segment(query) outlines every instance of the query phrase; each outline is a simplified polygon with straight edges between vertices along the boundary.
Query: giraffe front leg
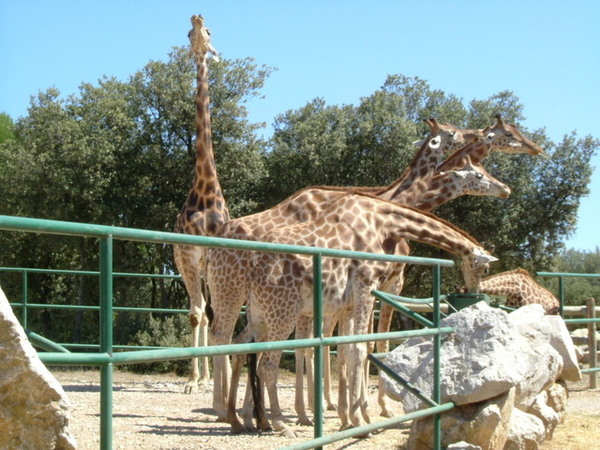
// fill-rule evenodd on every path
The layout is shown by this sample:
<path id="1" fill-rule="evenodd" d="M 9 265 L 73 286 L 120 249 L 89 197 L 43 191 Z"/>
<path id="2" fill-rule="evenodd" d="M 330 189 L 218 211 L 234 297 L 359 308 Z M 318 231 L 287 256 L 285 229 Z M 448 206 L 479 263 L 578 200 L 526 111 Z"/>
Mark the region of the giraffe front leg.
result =
<path id="1" fill-rule="evenodd" d="M 198 388 L 200 376 L 198 365 L 199 358 L 195 357 L 190 359 L 190 374 L 184 388 L 184 393 L 189 394 L 198 393 Z M 193 306 L 190 309 L 190 313 L 189 318 L 191 330 L 190 347 L 194 348 L 198 346 L 200 314 Z"/>
<path id="2" fill-rule="evenodd" d="M 247 431 L 240 421 L 236 412 L 237 394 L 237 390 L 239 386 L 239 382 L 244 361 L 244 355 L 232 355 L 232 370 L 231 383 L 228 400 L 226 417 L 228 422 L 232 428 L 232 433 L 237 434 Z"/>
<path id="3" fill-rule="evenodd" d="M 264 380 L 268 392 L 271 410 L 271 423 L 274 430 L 281 432 L 281 435 L 292 438 L 297 436 L 294 432 L 285 422 L 278 398 L 277 389 L 277 375 L 281 351 L 275 352 L 267 352 L 263 354 L 260 361 L 258 373 L 260 379 Z"/>

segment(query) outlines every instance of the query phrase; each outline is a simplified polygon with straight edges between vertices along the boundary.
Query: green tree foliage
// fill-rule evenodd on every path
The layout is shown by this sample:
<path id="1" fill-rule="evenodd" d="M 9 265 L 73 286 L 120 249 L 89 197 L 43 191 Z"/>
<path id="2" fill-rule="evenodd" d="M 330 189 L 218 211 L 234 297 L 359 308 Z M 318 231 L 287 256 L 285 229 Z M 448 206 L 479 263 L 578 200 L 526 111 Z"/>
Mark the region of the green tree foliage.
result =
<path id="1" fill-rule="evenodd" d="M 41 93 L 33 99 L 26 115 L 14 125 L 15 138 L 0 144 L 0 181 L 1 214 L 13 215 L 170 231 L 190 188 L 195 160 L 195 69 L 186 49 L 174 49 L 166 62 L 152 61 L 125 82 L 105 77 L 96 84 L 82 83 L 78 93 L 65 99 L 53 88 Z M 214 147 L 221 181 L 233 214 L 239 215 L 252 211 L 256 206 L 253 194 L 264 173 L 264 143 L 254 135 L 258 125 L 249 123 L 244 103 L 257 95 L 270 71 L 267 67 L 260 68 L 250 59 L 211 63 L 209 74 Z M 93 239 L 14 233 L 1 233 L 3 250 L 2 266 L 38 267 L 68 269 L 97 270 L 98 242 Z M 181 283 L 151 280 L 141 285 L 119 277 L 115 281 L 116 305 L 187 308 L 187 299 Z M 47 276 L 31 279 L 32 302 L 97 303 L 98 281 L 93 277 L 68 277 Z M 167 273 L 173 270 L 172 247 L 116 241 L 115 246 L 115 270 L 120 272 Z M 57 326 L 39 315 L 32 320 L 47 324 L 48 336 L 60 340 L 69 340 L 64 336 L 55 336 L 73 327 Z M 81 313 L 70 313 L 60 323 L 76 323 L 76 338 L 86 338 Z M 9 282 L 17 293 L 20 289 L 19 279 L 13 278 Z M 92 322 L 91 333 L 96 334 L 97 327 Z"/>
<path id="2" fill-rule="evenodd" d="M 152 61 L 125 81 L 105 77 L 95 84 L 83 83 L 77 94 L 63 99 L 55 88 L 40 93 L 32 101 L 26 115 L 15 122 L 0 113 L 0 214 L 15 215 L 170 231 L 190 187 L 195 159 L 194 136 L 195 69 L 185 49 L 175 48 L 166 61 Z M 213 142 L 220 179 L 233 217 L 266 209 L 307 185 L 381 186 L 401 176 L 417 150 L 413 143 L 429 132 L 422 119 L 429 117 L 466 128 L 482 128 L 492 124 L 498 112 L 508 121 L 522 124 L 524 107 L 511 91 L 502 91 L 486 99 L 475 99 L 467 103 L 453 95 L 430 87 L 426 80 L 391 74 L 379 89 L 354 105 L 330 105 L 318 98 L 297 109 L 284 112 L 275 119 L 273 138 L 267 143 L 257 137 L 258 124 L 248 122 L 246 103 L 258 95 L 272 68 L 258 66 L 251 58 L 209 64 Z M 591 172 L 590 159 L 600 145 L 597 139 L 568 134 L 559 142 L 552 142 L 543 130 L 521 130 L 545 148 L 547 157 L 495 154 L 484 162 L 491 173 L 511 186 L 513 192 L 510 200 L 462 197 L 436 211 L 483 242 L 501 259 L 492 269 L 498 271 L 522 267 L 532 271 L 548 269 L 561 249 L 564 238 L 573 232 L 580 198 L 587 194 Z M 97 270 L 97 243 L 92 239 L 1 232 L 2 266 Z M 115 278 L 115 303 L 128 306 L 187 307 L 187 298 L 181 284 L 162 279 L 139 281 Z M 97 303 L 98 278 L 40 275 L 30 281 L 31 302 Z M 115 242 L 115 270 L 121 272 L 166 273 L 173 271 L 172 247 Z M 84 320 L 84 313 L 65 313 L 52 319 L 42 313 L 33 319 L 50 338 L 85 340 L 96 333 L 97 323 Z M 170 325 L 121 313 L 116 319 L 119 342 L 148 342 L 149 335 L 138 329 L 149 322 L 166 343 L 180 338 L 165 331 Z M 430 270 L 411 265 L 407 273 L 407 295 L 428 296 Z M 414 244 L 412 253 L 421 256 L 450 257 L 439 250 Z M 457 271 L 444 271 L 445 292 L 462 283 Z M 21 281 L 16 276 L 5 281 L 3 274 L 2 286 L 17 299 Z"/>
<path id="3" fill-rule="evenodd" d="M 412 143 L 425 135 L 428 129 L 420 120 L 429 117 L 467 128 L 483 128 L 493 123 L 495 115 L 499 113 L 508 121 L 519 124 L 523 119 L 523 105 L 511 91 L 503 91 L 483 100 L 472 100 L 467 106 L 455 96 L 433 89 L 424 80 L 396 75 L 388 78 L 380 90 L 361 100 L 358 106 L 328 106 L 320 98 L 295 111 L 289 111 L 276 120 L 271 152 L 268 158 L 270 205 L 281 200 L 294 191 L 311 184 L 364 185 L 379 185 L 389 183 L 399 176 L 411 160 L 416 150 Z M 586 195 L 591 174 L 590 161 L 600 142 L 590 137 L 580 138 L 573 132 L 558 143 L 552 142 L 541 129 L 531 132 L 520 126 L 522 130 L 546 150 L 545 157 L 496 153 L 483 162 L 491 173 L 511 186 L 513 195 L 507 200 L 485 197 L 462 197 L 443 206 L 435 213 L 467 231 L 491 249 L 500 260 L 493 268 L 493 272 L 523 267 L 533 271 L 543 269 L 561 249 L 564 238 L 574 231 L 580 198 Z M 421 267 L 408 267 L 407 293 L 412 287 L 422 295 L 423 289 L 430 284 L 429 270 Z M 431 247 L 413 244 L 414 253 L 422 256 L 445 257 L 449 255 Z M 447 291 L 461 284 L 460 275 L 456 272 L 445 278 Z"/>
<path id="4" fill-rule="evenodd" d="M 0 144 L 14 138 L 14 124 L 11 118 L 8 114 L 4 113 L 0 113 Z"/>

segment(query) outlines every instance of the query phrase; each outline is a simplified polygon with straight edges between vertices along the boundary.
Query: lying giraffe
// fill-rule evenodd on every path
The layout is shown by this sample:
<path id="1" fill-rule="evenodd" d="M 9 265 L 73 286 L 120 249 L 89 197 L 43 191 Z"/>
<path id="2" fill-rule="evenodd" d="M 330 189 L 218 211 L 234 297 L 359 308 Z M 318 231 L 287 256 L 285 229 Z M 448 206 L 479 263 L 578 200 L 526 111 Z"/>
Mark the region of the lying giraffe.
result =
<path id="1" fill-rule="evenodd" d="M 384 242 L 389 239 L 405 239 L 418 241 L 441 248 L 462 258 L 461 268 L 469 291 L 476 291 L 481 274 L 495 258 L 488 254 L 477 241 L 449 223 L 421 211 L 361 194 L 347 194 L 332 203 L 317 219 L 271 230 L 263 239 L 272 242 L 363 251 L 374 253 L 385 253 Z M 251 257 L 248 273 L 250 284 L 248 319 L 255 341 L 283 340 L 289 336 L 300 316 L 312 317 L 312 281 L 311 258 L 304 255 L 257 253 Z M 323 317 L 335 317 L 346 308 L 352 309 L 351 334 L 364 334 L 368 331 L 374 300 L 370 293 L 388 274 L 391 265 L 380 261 L 361 261 L 326 257 L 323 262 Z M 365 423 L 360 412 L 363 377 L 366 354 L 366 343 L 348 345 L 348 384 L 350 396 L 349 406 L 340 400 L 338 411 L 343 424 L 349 420 L 355 427 Z M 258 374 L 267 387 L 270 401 L 273 427 L 289 435 L 294 434 L 285 424 L 279 406 L 276 388 L 277 371 L 281 352 L 268 352 L 261 355 Z M 230 403 L 229 418 L 234 428 L 241 426 Z M 208 273 L 215 268 L 212 263 Z"/>
<path id="2" fill-rule="evenodd" d="M 517 269 L 496 274 L 481 280 L 480 287 L 480 292 L 491 295 L 506 296 L 506 301 L 505 305 L 509 307 L 516 308 L 529 304 L 541 304 L 546 314 L 558 314 L 560 304 L 558 299 L 548 290 L 536 283 L 530 273 L 523 269 L 519 268 Z"/>

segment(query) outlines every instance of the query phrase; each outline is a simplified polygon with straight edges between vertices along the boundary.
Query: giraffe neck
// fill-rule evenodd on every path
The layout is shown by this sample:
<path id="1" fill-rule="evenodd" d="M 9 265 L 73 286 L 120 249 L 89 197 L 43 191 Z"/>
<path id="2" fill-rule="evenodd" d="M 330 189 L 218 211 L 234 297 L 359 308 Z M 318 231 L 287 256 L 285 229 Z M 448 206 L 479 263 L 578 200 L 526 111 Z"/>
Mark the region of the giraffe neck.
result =
<path id="1" fill-rule="evenodd" d="M 430 182 L 426 191 L 409 206 L 413 206 L 422 211 L 430 211 L 462 195 L 464 193 L 457 184 L 452 182 L 453 175 L 447 172 L 445 173 L 436 175 Z"/>
<path id="2" fill-rule="evenodd" d="M 456 151 L 452 156 L 443 162 L 437 167 L 437 171 L 446 171 L 458 168 L 461 163 L 466 157 L 470 157 L 471 163 L 475 165 L 477 164 L 487 157 L 491 152 L 492 148 L 491 144 L 482 139 L 478 139 L 469 143 L 469 144 Z"/>
<path id="3" fill-rule="evenodd" d="M 196 112 L 195 124 L 196 128 L 196 138 L 195 142 L 196 154 L 196 161 L 192 187 L 190 191 L 183 211 L 189 216 L 196 212 L 204 212 L 204 227 L 208 235 L 214 234 L 218 227 L 229 220 L 229 213 L 222 192 L 217 173 L 212 145 L 211 124 L 209 106 L 208 79 L 208 70 L 206 58 L 201 58 L 197 62 L 197 89 L 195 98 Z"/>
<path id="4" fill-rule="evenodd" d="M 357 206 L 367 216 L 371 215 L 373 223 L 371 228 L 377 230 L 382 241 L 390 238 L 411 240 L 434 246 L 461 257 L 470 256 L 475 249 L 482 249 L 479 243 L 466 233 L 450 223 L 430 214 L 410 207 L 376 199 L 372 197 L 360 195 L 349 195 L 349 200 Z M 361 225 L 357 224 L 357 229 Z"/>
<path id="5" fill-rule="evenodd" d="M 437 136 L 432 136 L 427 139 L 413 159 L 411 163 L 399 179 L 376 194 L 380 198 L 398 203 L 404 203 L 409 204 L 409 200 L 417 198 L 425 192 L 430 181 L 433 176 L 446 148 L 446 144 L 441 144 L 434 149 L 428 144 Z M 437 138 L 442 139 L 438 134 Z"/>

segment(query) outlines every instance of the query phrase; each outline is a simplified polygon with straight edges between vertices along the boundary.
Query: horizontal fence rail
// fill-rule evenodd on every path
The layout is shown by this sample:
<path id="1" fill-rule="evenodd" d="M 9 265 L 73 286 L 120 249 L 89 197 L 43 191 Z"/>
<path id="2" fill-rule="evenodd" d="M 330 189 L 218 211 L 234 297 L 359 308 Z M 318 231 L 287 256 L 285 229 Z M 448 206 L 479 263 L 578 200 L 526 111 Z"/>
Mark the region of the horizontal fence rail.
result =
<path id="1" fill-rule="evenodd" d="M 434 440 L 436 448 L 440 448 L 441 442 L 439 413 L 451 408 L 452 404 L 440 405 L 439 354 L 442 334 L 453 332 L 452 328 L 439 328 L 440 315 L 439 311 L 441 267 L 453 267 L 453 261 L 441 259 L 412 257 L 280 244 L 199 236 L 70 222 L 6 216 L 0 216 L 0 230 L 16 232 L 29 232 L 75 236 L 99 239 L 100 271 L 88 273 L 100 276 L 100 305 L 96 307 L 100 314 L 100 340 L 99 351 L 95 353 L 70 353 L 60 346 L 54 348 L 41 337 L 32 335 L 32 339 L 36 339 L 52 351 L 40 354 L 41 360 L 50 365 L 91 365 L 100 367 L 101 390 L 100 403 L 100 445 L 102 449 L 112 449 L 112 381 L 114 365 L 187 358 L 204 355 L 210 356 L 240 353 L 314 347 L 315 369 L 315 440 L 305 444 L 310 448 L 365 433 L 360 429 L 352 429 L 333 436 L 322 437 L 322 352 L 324 346 L 418 336 L 433 336 L 436 353 L 434 359 L 434 370 L 435 374 L 433 400 L 438 406 L 417 414 L 418 416 L 434 415 Z M 178 348 L 115 352 L 112 337 L 112 312 L 119 309 L 112 306 L 113 277 L 126 275 L 112 272 L 113 260 L 112 248 L 114 239 L 162 244 L 179 244 L 267 252 L 304 254 L 313 256 L 314 290 L 314 338 L 301 340 L 193 348 Z M 327 338 L 322 336 L 322 306 L 321 261 L 322 257 L 330 257 L 382 261 L 431 266 L 433 271 L 433 297 L 434 307 L 432 329 L 333 337 Z M 370 424 L 372 430 L 390 425 L 380 424 Z M 395 418 L 393 423 L 399 423 L 401 418 Z"/>

